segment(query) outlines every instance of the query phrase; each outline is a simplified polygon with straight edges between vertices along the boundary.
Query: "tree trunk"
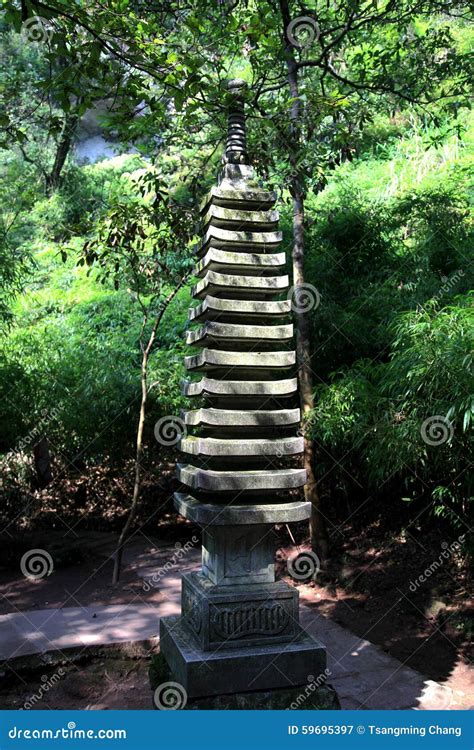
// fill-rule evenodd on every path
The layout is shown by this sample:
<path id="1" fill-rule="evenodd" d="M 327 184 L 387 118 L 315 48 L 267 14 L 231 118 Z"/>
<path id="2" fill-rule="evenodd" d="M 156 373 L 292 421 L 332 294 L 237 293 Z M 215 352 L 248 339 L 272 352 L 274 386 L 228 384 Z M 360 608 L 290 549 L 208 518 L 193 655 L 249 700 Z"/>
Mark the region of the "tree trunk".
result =
<path id="1" fill-rule="evenodd" d="M 301 101 L 299 97 L 298 70 L 292 46 L 287 33 L 291 19 L 287 0 L 279 0 L 283 26 L 283 35 L 290 93 L 292 100 L 290 111 L 290 137 L 288 146 L 290 163 L 292 171 L 290 190 L 293 201 L 293 247 L 292 251 L 293 273 L 293 285 L 297 288 L 294 297 L 296 304 L 295 316 L 296 344 L 301 407 L 303 418 L 313 407 L 313 380 L 310 353 L 310 323 L 308 313 L 298 308 L 298 289 L 304 282 L 304 256 L 305 244 L 304 221 L 304 178 L 299 161 L 299 154 L 301 139 Z M 311 513 L 310 528 L 312 549 L 323 559 L 327 557 L 328 549 L 328 542 L 324 516 L 321 510 L 321 501 L 318 493 L 314 467 L 315 459 L 313 441 L 305 436 L 304 443 L 304 464 L 307 474 L 307 482 L 305 486 L 305 499 L 311 503 Z"/>
<path id="2" fill-rule="evenodd" d="M 46 179 L 46 189 L 47 195 L 51 195 L 54 190 L 59 186 L 60 179 L 63 168 L 74 138 L 79 116 L 74 112 L 66 113 L 60 135 L 53 166 L 49 174 Z"/>
<path id="3" fill-rule="evenodd" d="M 51 468 L 51 460 L 48 442 L 47 438 L 44 435 L 34 446 L 33 451 L 36 476 L 36 481 L 38 489 L 43 489 L 50 484 L 53 478 Z"/>
<path id="4" fill-rule="evenodd" d="M 120 535 L 115 555 L 114 562 L 113 578 L 112 583 L 116 585 L 119 581 L 124 547 L 137 513 L 139 499 L 141 486 L 141 460 L 143 448 L 143 436 L 146 414 L 146 407 L 148 391 L 147 388 L 147 374 L 149 350 L 147 346 L 143 353 L 141 369 L 141 400 L 136 442 L 135 473 L 132 501 L 129 515 Z"/>
<path id="5" fill-rule="evenodd" d="M 154 321 L 153 326 L 146 347 L 142 347 L 141 380 L 141 399 L 137 431 L 136 446 L 134 487 L 129 515 L 120 535 L 115 553 L 112 583 L 117 585 L 120 575 L 124 548 L 137 514 L 140 496 L 141 484 L 141 461 L 143 450 L 143 436 L 145 423 L 148 392 L 148 369 L 149 357 L 153 347 L 159 325 L 169 305 L 179 291 L 187 283 L 188 275 L 187 273 L 166 298 Z M 147 322 L 147 313 L 144 313 L 142 336 Z"/>
<path id="6" fill-rule="evenodd" d="M 322 560 L 326 558 L 328 553 L 328 541 L 324 516 L 321 511 L 321 503 L 318 491 L 315 473 L 315 453 L 313 440 L 305 435 L 304 440 L 304 464 L 307 474 L 307 481 L 305 487 L 305 499 L 311 503 L 311 510 L 310 529 L 312 549 L 319 555 Z M 313 388 L 313 378 L 311 365 L 310 321 L 308 313 L 301 310 L 296 309 L 295 316 L 296 340 L 296 346 L 299 380 L 299 393 L 303 420 L 314 407 Z M 293 184 L 293 251 L 292 255 L 293 265 L 293 284 L 297 288 L 304 284 L 304 199 L 297 184 Z M 295 301 L 298 309 L 298 294 L 296 290 Z"/>

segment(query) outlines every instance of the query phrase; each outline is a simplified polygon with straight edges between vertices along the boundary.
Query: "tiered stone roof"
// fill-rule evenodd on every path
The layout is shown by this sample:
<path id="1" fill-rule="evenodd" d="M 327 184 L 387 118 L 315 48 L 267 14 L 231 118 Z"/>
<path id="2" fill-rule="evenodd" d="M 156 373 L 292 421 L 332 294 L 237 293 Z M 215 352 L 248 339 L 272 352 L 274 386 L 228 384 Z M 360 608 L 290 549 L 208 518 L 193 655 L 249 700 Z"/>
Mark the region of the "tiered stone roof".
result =
<path id="1" fill-rule="evenodd" d="M 296 404 L 295 352 L 293 348 L 293 326 L 289 320 L 290 302 L 285 298 L 289 285 L 284 252 L 279 251 L 283 237 L 278 228 L 278 212 L 274 209 L 276 194 L 260 187 L 248 162 L 241 82 L 229 84 L 235 100 L 229 118 L 229 134 L 218 186 L 212 189 L 201 204 L 203 238 L 197 249 L 195 272 L 198 279 L 192 294 L 198 304 L 190 309 L 190 325 L 185 342 L 194 349 L 184 360 L 190 376 L 183 387 L 185 395 L 201 399 L 201 405 L 183 415 L 190 434 L 180 443 L 183 458 L 177 469 L 179 478 L 188 491 L 188 497 L 178 492 L 177 502 L 180 512 L 190 517 L 196 515 L 196 502 L 231 505 L 246 502 L 258 492 L 258 505 L 264 504 L 266 498 L 286 505 L 285 517 L 293 505 L 301 515 L 301 502 L 290 493 L 305 484 L 306 472 L 297 465 L 288 465 L 288 457 L 294 458 L 303 451 L 303 439 L 297 435 L 301 413 Z M 205 374 L 201 379 L 193 376 L 196 372 Z"/>

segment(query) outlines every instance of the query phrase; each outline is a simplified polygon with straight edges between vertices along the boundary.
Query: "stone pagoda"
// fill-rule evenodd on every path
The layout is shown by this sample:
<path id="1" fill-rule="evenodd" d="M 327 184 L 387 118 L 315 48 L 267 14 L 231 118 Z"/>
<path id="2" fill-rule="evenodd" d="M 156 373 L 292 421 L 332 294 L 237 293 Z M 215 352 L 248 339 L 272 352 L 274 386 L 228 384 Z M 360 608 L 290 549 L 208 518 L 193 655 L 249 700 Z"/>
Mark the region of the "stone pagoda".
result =
<path id="1" fill-rule="evenodd" d="M 161 649 L 174 677 L 192 697 L 296 687 L 325 671 L 325 649 L 299 626 L 298 590 L 275 578 L 273 525 L 309 519 L 311 507 L 300 496 L 307 475 L 299 465 L 304 441 L 297 434 L 300 423 L 293 337 L 285 254 L 278 251 L 282 238 L 274 205 L 277 195 L 262 188 L 256 179 L 247 154 L 244 112 L 245 84 L 237 79 L 229 83 L 228 135 L 220 178 L 202 204 L 203 236 L 197 250 L 196 275 L 199 279 L 192 292 L 197 305 L 191 308 L 187 344 L 194 348 L 184 361 L 189 374 L 183 392 L 196 400 L 196 408 L 184 413 L 187 435 L 179 442 L 182 459 L 176 469 L 184 490 L 174 495 L 177 512 L 202 528 L 202 570 L 182 576 L 182 614 L 161 619 Z"/>

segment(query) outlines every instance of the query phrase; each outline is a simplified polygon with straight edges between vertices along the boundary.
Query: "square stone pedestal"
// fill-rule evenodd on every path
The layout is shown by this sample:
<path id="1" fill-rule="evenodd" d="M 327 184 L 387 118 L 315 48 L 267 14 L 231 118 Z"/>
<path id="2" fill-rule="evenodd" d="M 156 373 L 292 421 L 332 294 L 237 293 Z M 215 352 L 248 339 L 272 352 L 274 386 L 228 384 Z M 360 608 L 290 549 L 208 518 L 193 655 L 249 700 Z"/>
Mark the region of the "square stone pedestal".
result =
<path id="1" fill-rule="evenodd" d="M 190 698 L 283 688 L 290 688 L 305 685 L 310 680 L 315 679 L 324 672 L 326 665 L 326 653 L 324 647 L 300 628 L 293 640 L 288 642 L 235 648 L 228 648 L 225 643 L 211 651 L 203 651 L 188 630 L 179 616 L 170 616 L 160 620 L 160 648 L 170 668 L 173 679 L 181 684 Z"/>
<path id="2" fill-rule="evenodd" d="M 296 521 L 309 516 L 309 504 L 301 503 L 212 506 L 178 494 L 176 500 L 178 511 L 185 517 L 203 526 L 203 564 L 201 572 L 182 575 L 181 616 L 163 618 L 160 623 L 160 643 L 161 653 L 170 667 L 172 678 L 182 684 L 189 698 L 195 698 L 295 688 L 321 678 L 326 668 L 326 653 L 324 647 L 305 632 L 299 624 L 298 590 L 281 580 L 275 581 L 273 544 L 270 530 L 277 520 Z"/>
<path id="3" fill-rule="evenodd" d="M 245 647 L 259 645 L 271 645 L 275 643 L 292 641 L 298 634 L 298 591 L 281 580 L 262 584 L 251 584 L 233 586 L 213 584 L 203 573 L 192 573 L 183 575 L 182 586 L 182 615 L 183 625 L 199 647 L 205 651 Z"/>

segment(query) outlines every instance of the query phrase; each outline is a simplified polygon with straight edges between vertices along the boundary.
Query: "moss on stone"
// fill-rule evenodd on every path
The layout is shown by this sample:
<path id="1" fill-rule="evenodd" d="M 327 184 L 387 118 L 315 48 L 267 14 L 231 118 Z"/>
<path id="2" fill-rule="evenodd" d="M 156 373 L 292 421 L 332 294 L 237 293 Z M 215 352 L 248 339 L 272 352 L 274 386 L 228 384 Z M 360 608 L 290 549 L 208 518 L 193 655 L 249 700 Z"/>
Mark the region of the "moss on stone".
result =
<path id="1" fill-rule="evenodd" d="M 289 689 L 281 689 L 269 691 L 257 691 L 227 695 L 223 695 L 188 699 L 183 709 L 188 710 L 288 710 L 340 710 L 340 703 L 336 692 L 330 685 L 326 684 L 318 687 L 315 682 Z M 163 656 L 159 654 L 152 657 L 149 672 L 150 683 L 152 691 L 167 682 L 173 681 L 173 677 Z"/>

